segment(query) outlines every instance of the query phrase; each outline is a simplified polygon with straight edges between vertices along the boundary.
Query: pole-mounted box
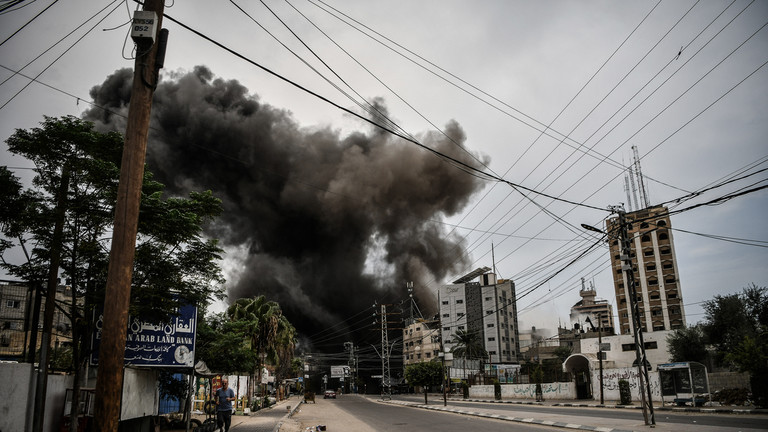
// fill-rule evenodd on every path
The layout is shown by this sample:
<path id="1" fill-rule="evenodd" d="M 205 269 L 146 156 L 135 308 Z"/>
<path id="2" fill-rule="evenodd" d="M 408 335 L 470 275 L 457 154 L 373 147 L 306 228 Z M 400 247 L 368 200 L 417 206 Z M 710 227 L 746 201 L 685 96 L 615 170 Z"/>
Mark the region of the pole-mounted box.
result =
<path id="1" fill-rule="evenodd" d="M 135 11 L 132 24 L 131 35 L 134 42 L 138 44 L 154 44 L 157 33 L 157 27 L 158 21 L 157 14 L 153 11 Z"/>

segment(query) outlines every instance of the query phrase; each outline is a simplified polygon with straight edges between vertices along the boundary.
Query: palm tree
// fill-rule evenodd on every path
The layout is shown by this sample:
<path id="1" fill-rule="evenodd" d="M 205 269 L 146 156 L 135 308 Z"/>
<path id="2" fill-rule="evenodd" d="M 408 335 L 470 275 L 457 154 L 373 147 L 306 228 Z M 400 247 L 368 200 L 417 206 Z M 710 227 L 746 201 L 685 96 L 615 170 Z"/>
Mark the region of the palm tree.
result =
<path id="1" fill-rule="evenodd" d="M 257 361 L 257 373 L 250 371 L 251 376 L 255 375 L 260 383 L 263 366 L 263 361 L 276 344 L 282 313 L 277 302 L 269 301 L 263 296 L 239 299 L 227 309 L 227 314 L 232 321 L 238 323 L 241 331 L 249 339 L 250 347 L 256 353 Z M 248 396 L 249 402 L 252 394 L 253 378 L 249 384 L 249 392 Z"/>
<path id="2" fill-rule="evenodd" d="M 479 332 L 470 332 L 459 328 L 452 337 L 456 344 L 451 348 L 451 352 L 456 356 L 464 359 L 466 365 L 466 360 L 471 359 L 480 360 L 480 368 L 482 371 L 485 358 L 487 358 L 488 354 L 485 348 Z"/>

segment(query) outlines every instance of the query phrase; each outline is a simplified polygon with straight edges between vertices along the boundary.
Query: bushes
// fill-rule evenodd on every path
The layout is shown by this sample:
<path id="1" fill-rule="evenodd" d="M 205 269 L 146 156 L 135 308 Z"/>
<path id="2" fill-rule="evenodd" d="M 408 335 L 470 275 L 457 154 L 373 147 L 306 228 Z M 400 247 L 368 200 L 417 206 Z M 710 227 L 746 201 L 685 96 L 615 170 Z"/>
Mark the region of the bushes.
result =
<path id="1" fill-rule="evenodd" d="M 750 395 L 749 391 L 744 388 L 731 388 L 717 391 L 712 393 L 712 399 L 714 402 L 718 402 L 723 405 L 746 405 L 749 403 Z"/>
<path id="2" fill-rule="evenodd" d="M 629 382 L 627 380 L 621 379 L 618 383 L 619 387 L 620 399 L 620 405 L 631 405 L 631 394 Z"/>

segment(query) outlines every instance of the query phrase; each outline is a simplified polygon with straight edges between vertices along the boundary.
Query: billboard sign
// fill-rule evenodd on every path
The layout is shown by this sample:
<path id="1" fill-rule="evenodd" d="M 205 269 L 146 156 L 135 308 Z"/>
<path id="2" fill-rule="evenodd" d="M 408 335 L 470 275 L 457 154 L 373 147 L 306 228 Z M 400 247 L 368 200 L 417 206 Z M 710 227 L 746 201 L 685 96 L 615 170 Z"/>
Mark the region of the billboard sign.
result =
<path id="1" fill-rule="evenodd" d="M 346 376 L 349 376 L 350 372 L 350 366 L 344 365 L 340 365 L 342 366 L 331 366 L 331 378 L 342 378 Z"/>
<path id="2" fill-rule="evenodd" d="M 197 306 L 184 305 L 178 309 L 178 315 L 165 323 L 155 324 L 143 321 L 138 317 L 129 316 L 124 359 L 126 365 L 149 367 L 193 367 L 196 335 Z M 103 309 L 95 312 L 95 329 L 93 333 L 93 352 L 91 356 L 91 365 L 98 365 L 98 358 L 102 332 L 103 317 Z"/>

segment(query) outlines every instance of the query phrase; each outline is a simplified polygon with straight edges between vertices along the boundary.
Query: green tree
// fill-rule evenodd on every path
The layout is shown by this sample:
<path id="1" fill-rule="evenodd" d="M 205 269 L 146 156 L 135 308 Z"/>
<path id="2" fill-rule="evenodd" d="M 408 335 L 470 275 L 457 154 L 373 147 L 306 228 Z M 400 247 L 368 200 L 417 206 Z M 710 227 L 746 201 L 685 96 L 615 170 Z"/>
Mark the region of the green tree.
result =
<path id="1" fill-rule="evenodd" d="M 257 355 L 257 362 L 255 370 L 247 371 L 252 375 L 256 375 L 256 380 L 250 380 L 250 387 L 254 381 L 260 382 L 263 365 L 268 359 L 272 361 L 275 357 L 282 312 L 278 304 L 273 301 L 268 301 L 263 295 L 252 298 L 243 298 L 238 300 L 227 309 L 226 313 L 240 333 L 248 341 L 250 349 Z M 249 396 L 254 392 L 249 388 Z"/>
<path id="2" fill-rule="evenodd" d="M 453 341 L 455 344 L 451 349 L 451 351 L 455 356 L 467 359 L 477 359 L 484 360 L 489 355 L 485 349 L 481 336 L 478 332 L 471 332 L 460 329 L 454 333 Z"/>
<path id="3" fill-rule="evenodd" d="M 716 296 L 711 300 L 704 303 L 706 315 L 703 327 L 706 337 L 717 349 L 717 360 L 721 363 L 750 374 L 750 382 L 755 403 L 763 407 L 768 406 L 768 288 L 758 286 L 753 283 L 740 293 L 726 296 Z"/>
<path id="4" fill-rule="evenodd" d="M 707 361 L 708 355 L 706 348 L 706 340 L 703 329 L 701 325 L 695 325 L 684 328 L 677 329 L 667 336 L 668 351 L 670 355 L 670 360 L 674 362 L 681 362 L 692 361 L 704 363 Z"/>
<path id="5" fill-rule="evenodd" d="M 24 189 L 19 180 L 4 166 L 0 171 L 1 199 L 9 204 L 0 214 L 2 267 L 10 274 L 28 283 L 40 296 L 54 250 L 61 250 L 60 266 L 51 270 L 67 280 L 72 297 L 66 310 L 72 323 L 72 356 L 75 373 L 75 397 L 79 396 L 79 373 L 89 354 L 87 350 L 93 309 L 104 300 L 110 238 L 123 142 L 120 133 L 97 133 L 91 123 L 70 116 L 59 118 L 46 117 L 39 128 L 17 131 L 5 141 L 10 152 L 24 157 L 36 166 L 31 188 Z M 145 170 L 135 265 L 131 296 L 131 313 L 141 315 L 146 321 L 161 321 L 173 314 L 179 302 L 197 304 L 223 295 L 222 279 L 217 262 L 221 251 L 214 240 L 202 238 L 202 227 L 221 212 L 220 202 L 210 192 L 194 193 L 188 198 L 162 198 L 163 185 L 153 181 L 151 173 Z M 53 221 L 62 214 L 64 223 L 60 242 L 54 240 Z M 12 262 L 9 252 L 15 246 L 22 251 L 25 258 L 22 262 Z M 76 399 L 72 405 L 74 410 L 78 404 Z"/>
<path id="6" fill-rule="evenodd" d="M 428 400 L 427 391 L 429 386 L 439 385 L 443 383 L 444 373 L 443 366 L 437 362 L 422 362 L 406 366 L 405 371 L 405 379 L 410 385 L 423 387 L 424 391 L 425 404 L 428 404 Z"/>

